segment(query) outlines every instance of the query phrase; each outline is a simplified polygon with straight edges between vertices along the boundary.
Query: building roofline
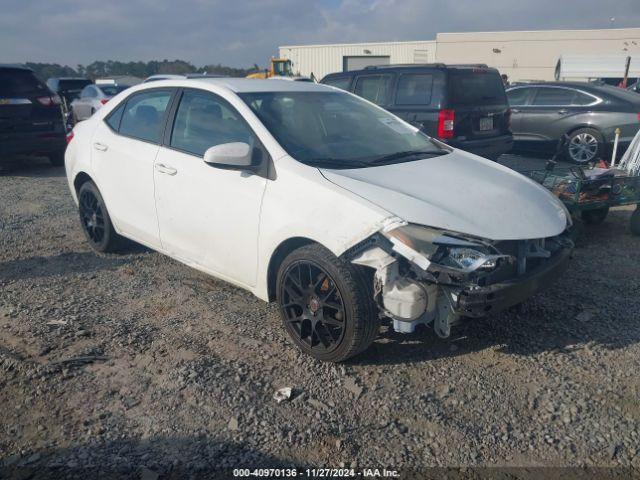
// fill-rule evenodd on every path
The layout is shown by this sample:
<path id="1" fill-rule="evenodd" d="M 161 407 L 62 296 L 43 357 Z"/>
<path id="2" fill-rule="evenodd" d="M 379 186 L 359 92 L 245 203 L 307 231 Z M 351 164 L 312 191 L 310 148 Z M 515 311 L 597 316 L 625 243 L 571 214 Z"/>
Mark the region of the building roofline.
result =
<path id="1" fill-rule="evenodd" d="M 640 31 L 640 27 L 624 27 L 620 28 L 583 29 L 558 29 L 536 30 L 513 30 L 491 31 L 476 31 L 454 32 L 438 32 L 435 39 L 427 40 L 391 41 L 360 42 L 352 43 L 337 43 L 315 44 L 293 45 L 283 45 L 278 47 L 279 49 L 292 48 L 307 48 L 324 47 L 347 46 L 365 46 L 388 45 L 426 43 L 437 43 L 437 37 L 441 35 L 459 35 L 482 34 L 520 34 L 553 32 L 582 33 L 591 32 L 634 31 L 632 30 Z"/>
<path id="2" fill-rule="evenodd" d="M 278 49 L 289 48 L 304 48 L 321 47 L 344 46 L 362 46 L 383 45 L 387 45 L 394 44 L 392 45 L 403 44 L 428 43 L 436 43 L 435 39 L 431 40 L 425 40 L 403 41 L 392 41 L 384 42 L 386 41 L 369 42 L 347 43 L 321 44 L 292 45 L 287 45 L 279 46 Z"/>

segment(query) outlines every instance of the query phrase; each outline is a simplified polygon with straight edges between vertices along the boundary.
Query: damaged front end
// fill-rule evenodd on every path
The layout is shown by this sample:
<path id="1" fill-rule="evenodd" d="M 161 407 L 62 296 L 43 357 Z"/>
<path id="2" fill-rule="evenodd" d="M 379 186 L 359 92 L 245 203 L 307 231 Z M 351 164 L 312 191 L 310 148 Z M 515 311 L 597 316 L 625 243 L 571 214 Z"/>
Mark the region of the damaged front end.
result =
<path id="1" fill-rule="evenodd" d="M 463 317 L 480 317 L 495 313 L 522 302 L 549 283 L 566 268 L 573 246 L 566 231 L 556 237 L 522 240 L 492 241 L 438 229 L 396 222 L 344 253 L 345 258 L 355 264 L 374 268 L 374 297 L 382 315 L 391 318 L 396 332 L 412 333 L 419 324 L 431 325 L 438 336 L 444 338 L 449 337 L 451 328 Z"/>

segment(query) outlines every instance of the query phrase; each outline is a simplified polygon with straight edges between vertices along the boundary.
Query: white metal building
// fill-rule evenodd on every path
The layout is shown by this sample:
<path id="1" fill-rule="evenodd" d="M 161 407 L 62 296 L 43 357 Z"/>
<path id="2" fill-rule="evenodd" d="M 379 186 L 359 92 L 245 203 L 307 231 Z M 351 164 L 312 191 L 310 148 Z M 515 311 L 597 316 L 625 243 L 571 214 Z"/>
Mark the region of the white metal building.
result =
<path id="1" fill-rule="evenodd" d="M 303 75 L 315 75 L 318 79 L 329 73 L 360 68 L 364 66 L 385 63 L 423 63 L 435 61 L 445 63 L 485 63 L 507 74 L 511 80 L 554 80 L 559 59 L 563 56 L 588 55 L 593 56 L 640 56 L 640 28 L 625 28 L 619 29 L 523 31 L 452 33 L 439 33 L 434 41 L 361 43 L 349 44 L 282 46 L 279 50 L 280 57 L 292 59 L 294 70 Z M 618 73 L 614 70 L 610 74 L 622 78 L 624 67 L 623 63 Z M 599 77 L 584 71 L 585 79 Z"/>
<path id="2" fill-rule="evenodd" d="M 346 70 L 355 70 L 371 65 L 398 63 L 431 63 L 436 61 L 435 51 L 436 47 L 436 41 L 416 41 L 414 42 L 389 42 L 344 44 L 284 46 L 279 47 L 279 54 L 281 58 L 289 58 L 292 62 L 294 72 L 307 76 L 314 75 L 318 80 L 330 73 Z"/>

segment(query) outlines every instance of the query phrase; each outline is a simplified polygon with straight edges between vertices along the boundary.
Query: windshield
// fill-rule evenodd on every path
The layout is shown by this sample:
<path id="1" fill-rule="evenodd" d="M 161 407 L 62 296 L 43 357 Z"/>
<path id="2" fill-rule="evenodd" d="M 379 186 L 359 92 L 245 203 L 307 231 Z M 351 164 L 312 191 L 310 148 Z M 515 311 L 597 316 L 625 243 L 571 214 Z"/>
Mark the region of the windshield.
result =
<path id="1" fill-rule="evenodd" d="M 417 129 L 406 124 L 387 112 L 347 93 L 328 92 L 260 92 L 239 94 L 288 153 L 297 160 L 315 166 L 335 168 L 352 168 L 407 161 L 447 153 Z"/>

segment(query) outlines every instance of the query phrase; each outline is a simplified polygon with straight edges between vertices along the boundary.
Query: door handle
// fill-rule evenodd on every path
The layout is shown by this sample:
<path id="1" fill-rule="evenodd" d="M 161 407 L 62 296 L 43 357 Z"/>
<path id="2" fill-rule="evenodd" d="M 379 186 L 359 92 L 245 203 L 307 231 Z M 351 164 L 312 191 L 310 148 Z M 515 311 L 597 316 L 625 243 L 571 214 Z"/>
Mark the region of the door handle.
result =
<path id="1" fill-rule="evenodd" d="M 570 112 L 566 109 L 561 109 L 556 113 L 561 114 L 566 114 Z"/>
<path id="2" fill-rule="evenodd" d="M 510 109 L 511 113 L 520 113 L 520 110 L 516 108 L 512 108 Z"/>
<path id="3" fill-rule="evenodd" d="M 108 146 L 98 142 L 95 142 L 93 145 L 96 150 L 102 151 L 106 151 L 108 148 Z"/>
<path id="4" fill-rule="evenodd" d="M 155 165 L 156 170 L 161 173 L 166 174 L 173 176 L 177 174 L 177 169 L 174 168 L 160 163 L 159 163 Z"/>

